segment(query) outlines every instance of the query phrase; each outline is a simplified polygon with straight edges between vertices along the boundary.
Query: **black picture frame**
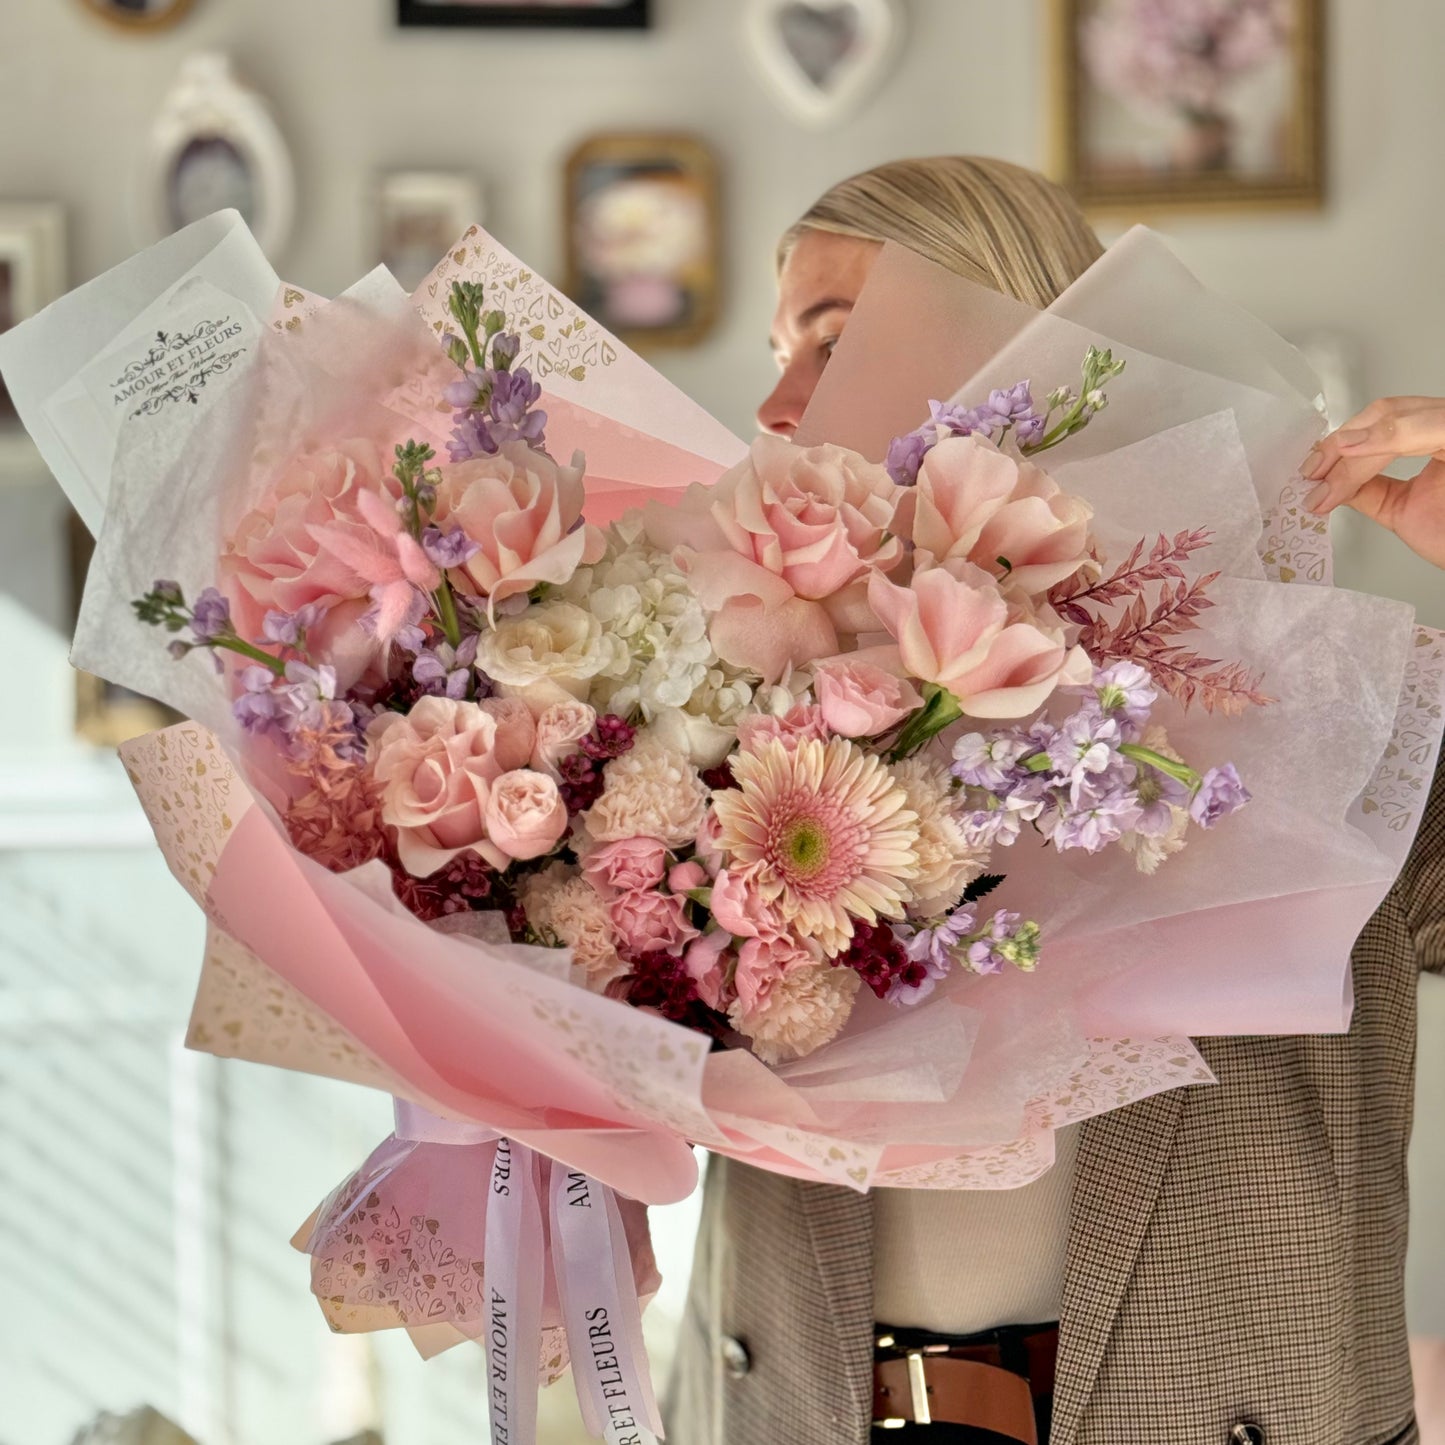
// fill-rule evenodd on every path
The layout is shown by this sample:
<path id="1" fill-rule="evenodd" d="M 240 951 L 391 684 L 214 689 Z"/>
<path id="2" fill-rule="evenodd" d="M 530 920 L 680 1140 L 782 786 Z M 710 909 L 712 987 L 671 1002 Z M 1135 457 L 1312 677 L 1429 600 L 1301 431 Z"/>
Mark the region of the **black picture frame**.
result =
<path id="1" fill-rule="evenodd" d="M 644 29 L 649 27 L 651 0 L 630 0 L 614 5 L 486 4 L 436 3 L 432 0 L 398 0 L 397 23 L 402 27 L 433 27 L 537 29 Z"/>

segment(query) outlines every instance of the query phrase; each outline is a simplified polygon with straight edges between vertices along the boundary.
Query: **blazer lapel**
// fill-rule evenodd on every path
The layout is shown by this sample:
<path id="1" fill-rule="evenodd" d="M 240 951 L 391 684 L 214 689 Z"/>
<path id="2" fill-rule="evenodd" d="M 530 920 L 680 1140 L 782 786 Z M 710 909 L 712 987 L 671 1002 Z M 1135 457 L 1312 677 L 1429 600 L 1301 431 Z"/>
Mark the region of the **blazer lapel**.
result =
<path id="1" fill-rule="evenodd" d="M 1178 1127 L 1185 1090 L 1176 1088 L 1083 1123 L 1070 1202 L 1057 1378 L 1050 1439 L 1052 1445 L 1073 1445 L 1083 1410 L 1088 1402 L 1125 1288 L 1153 1211 Z"/>
<path id="2" fill-rule="evenodd" d="M 811 1242 L 815 1264 L 828 1306 L 837 1355 L 853 1393 L 852 1418 L 865 1423 L 857 1440 L 866 1442 L 872 1411 L 874 1253 L 873 1209 L 870 1197 L 845 1188 L 821 1185 L 804 1185 L 798 1190 L 802 1215 Z"/>

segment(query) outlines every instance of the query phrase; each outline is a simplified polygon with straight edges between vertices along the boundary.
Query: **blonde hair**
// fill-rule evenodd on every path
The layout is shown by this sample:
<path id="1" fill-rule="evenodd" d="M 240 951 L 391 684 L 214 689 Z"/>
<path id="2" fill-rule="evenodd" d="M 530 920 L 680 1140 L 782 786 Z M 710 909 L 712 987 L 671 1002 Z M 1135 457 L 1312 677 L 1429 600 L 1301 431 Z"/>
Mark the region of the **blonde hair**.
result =
<path id="1" fill-rule="evenodd" d="M 827 190 L 783 236 L 776 255 L 779 270 L 802 233 L 811 230 L 876 241 L 895 241 L 958 274 L 1038 307 L 1047 306 L 1102 253 L 1103 247 L 1070 193 L 1037 173 L 1001 160 L 967 156 L 943 156 L 892 161 L 844 180 Z"/>

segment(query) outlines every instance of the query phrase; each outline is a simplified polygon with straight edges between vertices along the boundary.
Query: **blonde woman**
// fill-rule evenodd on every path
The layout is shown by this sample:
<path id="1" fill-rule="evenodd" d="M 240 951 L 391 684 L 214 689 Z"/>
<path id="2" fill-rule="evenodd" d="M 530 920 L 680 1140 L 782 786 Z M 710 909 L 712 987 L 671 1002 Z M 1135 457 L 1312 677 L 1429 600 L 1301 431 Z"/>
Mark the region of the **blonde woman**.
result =
<path id="1" fill-rule="evenodd" d="M 1063 1132 L 1055 1169 L 1015 1192 L 851 1191 L 796 1182 L 723 1159 L 713 1159 L 672 1400 L 670 1439 L 685 1445 L 853 1445 L 866 1441 L 975 1442 L 1050 1440 L 1056 1445 L 1410 1445 L 1416 1440 L 1401 1285 L 1406 1229 L 1405 1152 L 1410 1131 L 1418 971 L 1445 967 L 1445 788 L 1440 778 L 1406 870 L 1353 949 L 1357 1009 L 1348 1036 L 1201 1040 L 1219 1087 L 1168 1092 Z M 788 436 L 796 427 L 883 240 L 895 240 L 958 273 L 1042 307 L 1100 255 L 1101 246 L 1070 197 L 1038 175 L 998 161 L 953 157 L 888 164 L 834 186 L 782 239 L 773 341 L 781 379 L 758 413 L 761 427 Z M 1445 566 L 1445 401 L 1379 401 L 1309 458 L 1320 511 L 1348 501 Z M 1428 452 L 1437 458 L 1412 484 L 1379 477 L 1389 459 Z M 934 1423 L 912 1422 L 921 1384 Z"/>

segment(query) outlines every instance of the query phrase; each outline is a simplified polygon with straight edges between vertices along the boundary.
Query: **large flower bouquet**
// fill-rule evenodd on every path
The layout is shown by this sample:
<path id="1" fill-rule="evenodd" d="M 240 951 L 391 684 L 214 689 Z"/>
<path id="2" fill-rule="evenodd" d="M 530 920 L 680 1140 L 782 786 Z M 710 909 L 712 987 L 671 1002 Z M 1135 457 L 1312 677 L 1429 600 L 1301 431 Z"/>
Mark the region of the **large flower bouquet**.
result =
<path id="1" fill-rule="evenodd" d="M 1440 647 L 1400 606 L 1320 587 L 1328 544 L 1303 521 L 1291 468 L 1320 427 L 1296 359 L 1261 327 L 1206 297 L 1148 235 L 1132 237 L 1042 316 L 890 250 L 879 263 L 796 442 L 766 437 L 745 449 L 482 233 L 472 231 L 410 300 L 382 273 L 331 304 L 282 287 L 273 316 L 258 316 L 266 277 L 236 223 L 206 222 L 71 297 L 0 347 L 10 387 L 60 476 L 102 529 L 75 648 L 79 664 L 173 703 L 195 721 L 129 746 L 126 761 L 172 867 L 211 919 L 192 1045 L 382 1087 L 397 1098 L 397 1130 L 302 1228 L 317 1297 L 337 1329 L 406 1326 L 425 1353 L 470 1338 L 489 1347 L 494 1430 L 528 1438 L 536 1374 L 559 1371 L 570 1339 L 589 1423 L 614 1439 L 658 1424 L 640 1358 L 636 1300 L 656 1285 L 640 1202 L 680 1198 L 695 1181 L 692 1142 L 805 1178 L 866 1186 L 1007 1187 L 1049 1166 L 1055 1127 L 1208 1075 L 1188 1033 L 1333 1031 L 1347 1024 L 1348 945 L 1400 866 L 1439 737 Z M 138 263 L 156 295 L 97 358 L 66 358 L 101 300 L 136 284 Z M 100 399 L 118 448 L 85 445 Z M 1024 375 L 1056 386 L 1039 405 Z"/>

